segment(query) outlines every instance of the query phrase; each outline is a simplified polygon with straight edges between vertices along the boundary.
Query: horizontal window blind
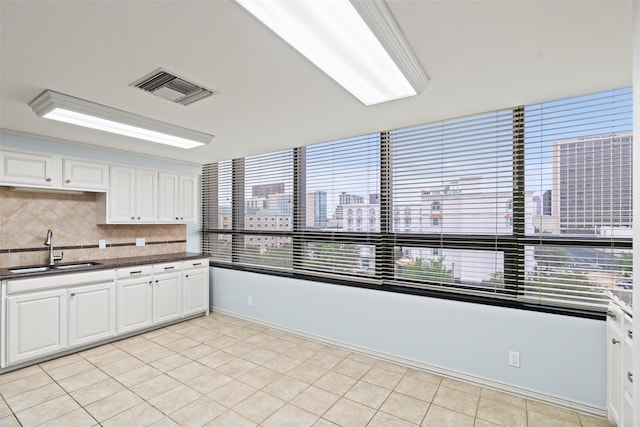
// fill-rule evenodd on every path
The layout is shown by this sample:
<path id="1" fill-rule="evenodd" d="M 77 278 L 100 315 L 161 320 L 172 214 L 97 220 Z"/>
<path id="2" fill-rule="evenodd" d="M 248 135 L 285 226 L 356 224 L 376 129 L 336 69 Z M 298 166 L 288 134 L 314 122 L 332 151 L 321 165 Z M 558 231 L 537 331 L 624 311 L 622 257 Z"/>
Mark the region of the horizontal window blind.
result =
<path id="1" fill-rule="evenodd" d="M 248 233 L 238 237 L 239 241 L 239 262 L 250 265 L 289 269 L 292 265 L 292 240 L 290 236 L 283 236 L 279 233 L 292 231 L 293 225 L 293 150 L 284 150 L 276 152 L 246 157 L 241 171 L 235 172 L 242 175 L 241 179 L 244 184 L 243 200 L 244 210 L 242 217 L 238 222 L 238 230 L 244 230 Z"/>
<path id="2" fill-rule="evenodd" d="M 343 232 L 380 232 L 379 214 L 380 210 L 380 138 L 378 134 L 360 137 L 307 146 L 299 166 L 304 173 L 306 189 L 305 220 L 302 228 L 306 230 Z"/>
<path id="3" fill-rule="evenodd" d="M 375 277 L 375 246 L 368 244 L 369 236 L 378 236 L 380 231 L 380 134 L 373 134 L 359 137 L 311 145 L 299 149 L 299 154 L 296 158 L 296 166 L 304 188 L 300 195 L 299 214 L 301 218 L 299 230 L 303 232 L 295 255 L 299 262 L 297 268 L 313 275 L 345 275 Z M 342 235 L 340 239 L 334 238 L 336 234 Z"/>
<path id="4" fill-rule="evenodd" d="M 465 291 L 495 292 L 499 289 L 503 296 L 514 296 L 504 284 L 505 268 L 503 250 L 507 243 L 499 240 L 496 236 L 511 236 L 513 228 L 513 111 L 509 109 L 389 132 L 392 168 L 392 217 L 391 226 L 397 241 L 405 244 L 394 247 L 394 279 L 415 286 L 460 289 Z M 490 250 L 478 250 L 478 236 L 482 237 L 484 247 Z M 420 239 L 421 235 L 441 236 L 436 239 Z M 469 239 L 458 237 L 454 240 L 448 236 L 469 235 Z"/>
<path id="5" fill-rule="evenodd" d="M 427 295 L 497 302 L 521 308 L 559 309 L 604 311 L 611 293 L 630 303 L 632 290 L 632 137 L 631 88 L 624 88 L 590 95 L 514 108 L 215 163 L 203 166 L 203 249 L 215 262 L 269 273 L 290 275 Z"/>
<path id="6" fill-rule="evenodd" d="M 232 216 L 232 162 L 228 160 L 203 166 L 202 206 L 203 212 L 203 232 L 202 240 L 203 252 L 210 254 L 211 258 L 217 261 L 232 262 L 232 235 L 206 232 L 210 230 L 232 230 L 233 221 Z"/>
<path id="7" fill-rule="evenodd" d="M 630 301 L 632 290 L 630 265 L 632 228 L 632 93 L 629 87 L 584 96 L 532 105 L 525 108 L 525 148 L 526 212 L 526 234 L 537 238 L 529 238 L 523 267 L 526 278 L 523 299 L 547 303 L 589 306 L 602 306 L 608 304 L 603 293 L 610 292 Z M 548 244 L 552 237 L 554 246 Z"/>

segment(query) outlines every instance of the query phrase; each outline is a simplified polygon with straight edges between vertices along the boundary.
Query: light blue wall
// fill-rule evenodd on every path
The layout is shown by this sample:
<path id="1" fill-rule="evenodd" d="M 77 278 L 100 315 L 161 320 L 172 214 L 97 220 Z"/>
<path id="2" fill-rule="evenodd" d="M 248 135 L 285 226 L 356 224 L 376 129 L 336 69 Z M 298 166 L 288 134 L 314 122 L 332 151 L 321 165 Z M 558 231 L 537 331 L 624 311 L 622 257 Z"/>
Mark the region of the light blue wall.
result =
<path id="1" fill-rule="evenodd" d="M 606 322 L 579 318 L 371 290 L 257 274 L 212 267 L 212 307 L 305 333 L 434 366 L 556 398 L 592 408 L 596 413 L 606 407 Z M 520 351 L 521 368 L 508 367 L 508 350 Z M 253 305 L 248 307 L 247 299 L 250 295 Z"/>

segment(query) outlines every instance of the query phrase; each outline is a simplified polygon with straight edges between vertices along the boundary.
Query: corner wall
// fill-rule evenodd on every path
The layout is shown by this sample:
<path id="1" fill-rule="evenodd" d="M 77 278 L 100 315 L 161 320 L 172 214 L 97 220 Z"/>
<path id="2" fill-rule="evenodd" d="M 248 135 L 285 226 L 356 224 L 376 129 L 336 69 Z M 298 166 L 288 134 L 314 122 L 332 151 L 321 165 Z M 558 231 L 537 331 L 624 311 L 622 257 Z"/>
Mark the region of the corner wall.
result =
<path id="1" fill-rule="evenodd" d="M 362 350 L 379 356 L 514 393 L 604 416 L 606 401 L 606 329 L 604 321 L 579 318 L 349 287 L 217 268 L 211 268 L 211 304 L 214 309 L 251 319 L 356 350 Z M 521 368 L 508 367 L 508 350 L 520 351 Z M 252 297 L 252 306 L 247 305 L 247 297 Z"/>

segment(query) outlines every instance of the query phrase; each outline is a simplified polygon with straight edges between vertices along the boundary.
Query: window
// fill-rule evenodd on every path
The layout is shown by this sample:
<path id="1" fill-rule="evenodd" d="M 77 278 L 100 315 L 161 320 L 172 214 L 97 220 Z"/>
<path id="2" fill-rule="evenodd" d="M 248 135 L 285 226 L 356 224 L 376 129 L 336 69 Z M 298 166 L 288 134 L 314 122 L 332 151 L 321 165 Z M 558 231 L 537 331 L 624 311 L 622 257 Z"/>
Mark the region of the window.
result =
<path id="1" fill-rule="evenodd" d="M 526 246 L 524 299 L 540 302 L 571 305 L 578 302 L 585 306 L 603 306 L 603 292 L 610 292 L 629 302 L 631 297 L 630 269 L 632 225 L 632 93 L 630 87 L 590 95 L 538 104 L 525 107 L 525 181 L 526 189 L 525 210 L 525 232 L 531 244 Z"/>
<path id="2" fill-rule="evenodd" d="M 369 233 L 379 233 L 380 226 L 375 213 L 380 204 L 380 135 L 374 134 L 360 137 L 312 145 L 298 149 L 296 159 L 298 169 L 304 176 L 305 187 L 304 218 L 305 239 L 301 242 L 302 248 L 299 269 L 311 274 L 371 276 L 375 270 L 375 246 L 368 245 Z M 364 213 L 370 212 L 368 220 Z"/>
<path id="3" fill-rule="evenodd" d="M 203 166 L 203 249 L 216 265 L 258 270 L 265 273 L 284 269 L 291 277 L 312 278 L 359 286 L 385 285 L 379 289 L 477 301 L 575 314 L 574 308 L 597 317 L 606 307 L 605 291 L 630 302 L 632 289 L 631 89 L 625 88 L 592 95 L 513 108 L 289 150 Z"/>

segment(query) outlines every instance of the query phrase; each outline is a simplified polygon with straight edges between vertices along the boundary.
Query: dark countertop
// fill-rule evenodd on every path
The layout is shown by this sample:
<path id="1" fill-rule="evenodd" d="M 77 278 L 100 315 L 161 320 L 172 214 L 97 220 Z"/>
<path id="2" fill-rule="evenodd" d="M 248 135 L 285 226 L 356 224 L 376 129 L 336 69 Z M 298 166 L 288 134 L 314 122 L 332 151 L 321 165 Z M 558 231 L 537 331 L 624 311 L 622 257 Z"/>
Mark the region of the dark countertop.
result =
<path id="1" fill-rule="evenodd" d="M 140 265 L 156 264 L 159 263 L 181 261 L 192 259 L 208 258 L 207 254 L 188 252 L 183 252 L 179 253 L 121 258 L 76 261 L 74 262 L 60 263 L 60 265 L 71 264 L 79 264 L 92 262 L 98 264 L 70 269 L 52 269 L 40 272 L 20 273 L 12 273 L 9 269 L 18 268 L 18 266 L 6 268 L 0 268 L 0 280 L 14 279 L 59 274 L 66 274 L 78 272 L 94 271 L 106 269 L 112 269 Z M 19 266 L 21 269 L 33 266 Z"/>

